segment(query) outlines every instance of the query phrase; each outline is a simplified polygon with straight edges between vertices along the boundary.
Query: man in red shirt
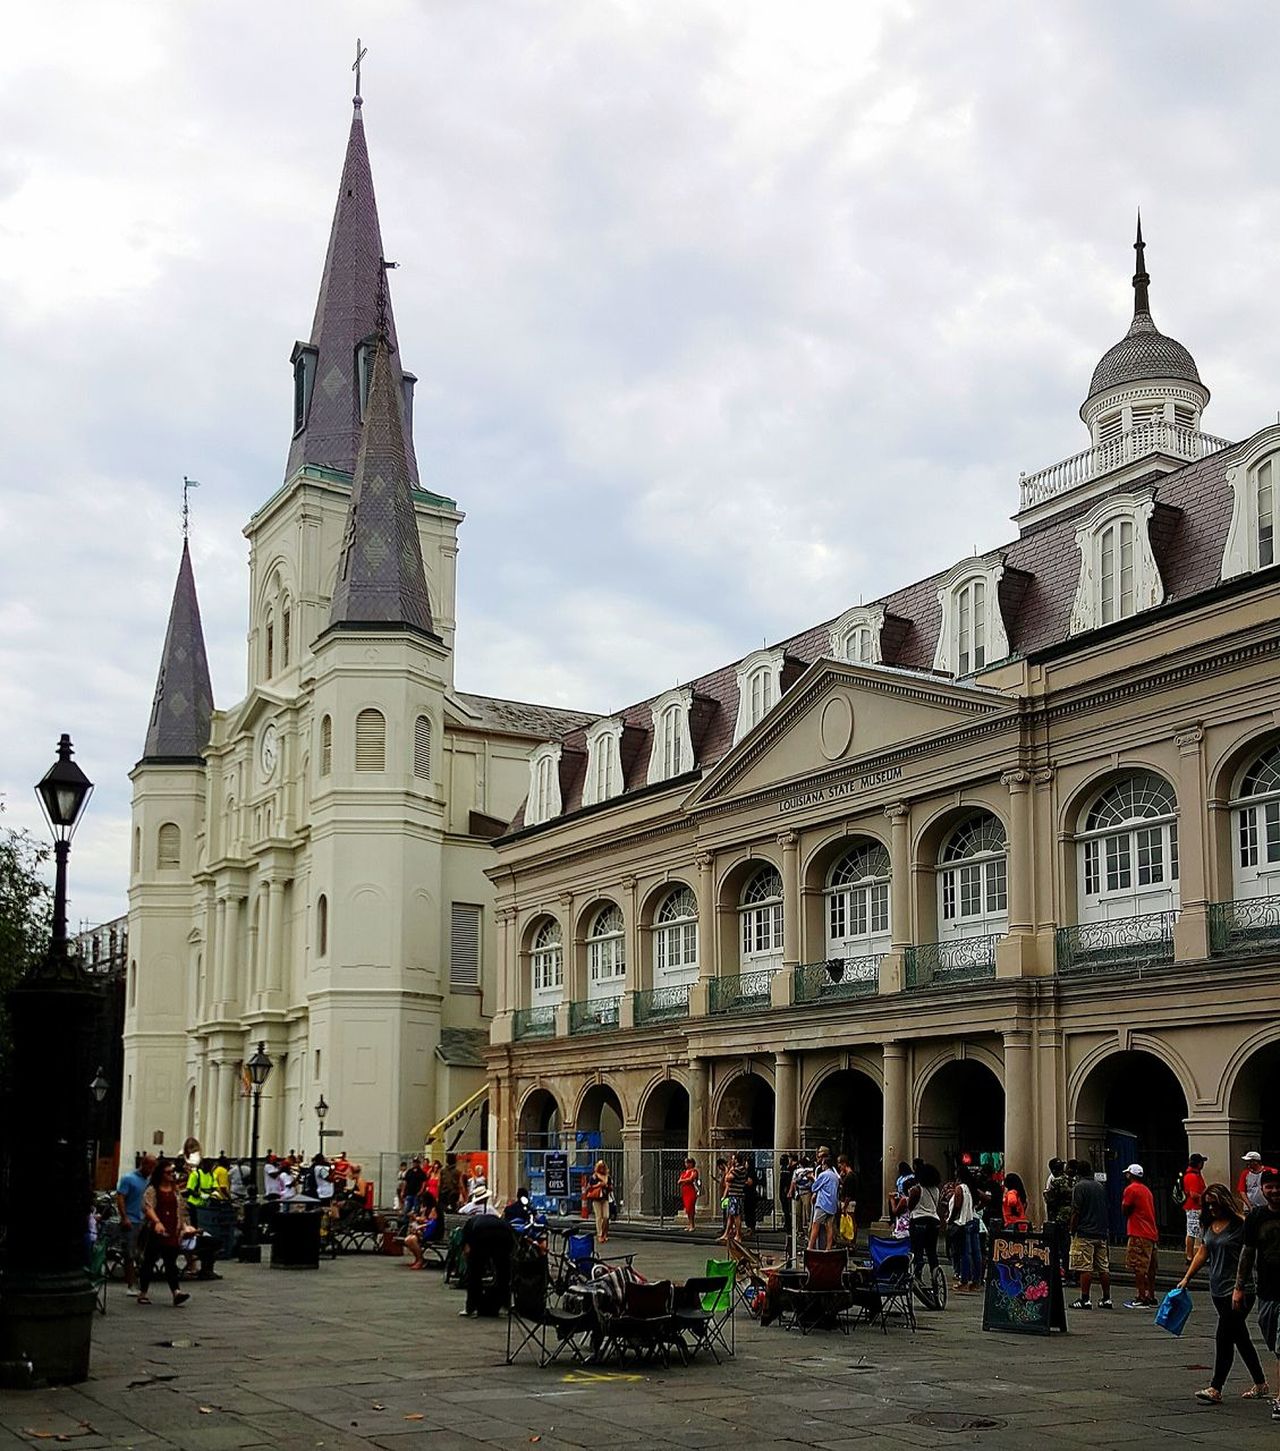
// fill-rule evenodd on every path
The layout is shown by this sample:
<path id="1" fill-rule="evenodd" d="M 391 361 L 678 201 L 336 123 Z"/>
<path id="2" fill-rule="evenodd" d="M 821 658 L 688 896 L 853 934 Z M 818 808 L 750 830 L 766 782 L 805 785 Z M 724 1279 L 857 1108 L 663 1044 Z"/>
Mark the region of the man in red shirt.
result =
<path id="1" fill-rule="evenodd" d="M 1154 1287 L 1157 1264 L 1158 1231 L 1156 1226 L 1154 1198 L 1144 1181 L 1144 1172 L 1141 1164 L 1133 1163 L 1125 1170 L 1127 1184 L 1122 1196 L 1121 1209 L 1125 1219 L 1128 1238 L 1126 1264 L 1135 1277 L 1136 1288 L 1134 1298 L 1124 1303 L 1126 1309 L 1144 1309 L 1156 1306 Z"/>
<path id="2" fill-rule="evenodd" d="M 1206 1158 L 1198 1154 L 1190 1154 L 1188 1164 L 1181 1177 L 1183 1196 L 1183 1207 L 1186 1217 L 1186 1260 L 1189 1265 L 1195 1253 L 1195 1241 L 1200 1229 L 1201 1199 L 1206 1186 L 1202 1171 Z"/>

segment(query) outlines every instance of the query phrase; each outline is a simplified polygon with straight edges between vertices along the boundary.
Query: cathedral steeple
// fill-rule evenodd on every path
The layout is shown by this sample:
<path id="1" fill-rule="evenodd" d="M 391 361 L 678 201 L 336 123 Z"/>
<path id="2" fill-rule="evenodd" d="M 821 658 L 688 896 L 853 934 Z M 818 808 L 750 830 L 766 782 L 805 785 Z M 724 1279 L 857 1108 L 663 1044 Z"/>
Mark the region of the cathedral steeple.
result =
<path id="1" fill-rule="evenodd" d="M 332 600 L 330 628 L 409 628 L 436 638 L 412 496 L 411 454 L 407 452 L 401 402 L 387 332 L 391 324 L 383 275 L 375 308 L 376 324 L 383 324 L 374 340 L 371 378 L 346 527 Z"/>
<path id="2" fill-rule="evenodd" d="M 287 478 L 307 463 L 352 474 L 360 441 L 362 407 L 368 388 L 373 337 L 376 331 L 375 298 L 379 295 L 382 249 L 380 226 L 362 118 L 363 99 L 357 90 L 345 160 L 310 340 L 295 346 L 294 433 L 288 459 Z M 399 367 L 394 324 L 388 307 L 387 331 L 394 384 L 403 393 L 412 382 Z M 405 460 L 411 482 L 419 481 L 408 407 L 401 409 Z"/>
<path id="3" fill-rule="evenodd" d="M 203 763 L 203 750 L 209 741 L 213 696 L 188 541 L 185 537 L 174 593 L 141 764 Z"/>

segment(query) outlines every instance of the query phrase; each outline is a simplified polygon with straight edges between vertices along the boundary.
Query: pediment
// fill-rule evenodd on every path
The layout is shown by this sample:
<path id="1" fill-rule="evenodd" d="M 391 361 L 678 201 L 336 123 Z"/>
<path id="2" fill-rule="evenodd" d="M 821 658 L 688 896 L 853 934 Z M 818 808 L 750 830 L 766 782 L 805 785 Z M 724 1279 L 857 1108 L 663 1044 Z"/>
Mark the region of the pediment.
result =
<path id="1" fill-rule="evenodd" d="M 226 739 L 231 740 L 246 733 L 251 733 L 265 717 L 273 715 L 292 704 L 283 697 L 258 686 L 231 714 L 230 726 Z"/>
<path id="2" fill-rule="evenodd" d="M 1017 715 L 1017 701 L 989 688 L 956 684 L 941 678 L 885 666 L 818 660 L 806 671 L 770 714 L 722 758 L 689 798 L 689 808 L 727 797 L 745 797 L 787 782 L 806 780 L 866 762 L 870 770 L 877 759 L 996 717 Z"/>

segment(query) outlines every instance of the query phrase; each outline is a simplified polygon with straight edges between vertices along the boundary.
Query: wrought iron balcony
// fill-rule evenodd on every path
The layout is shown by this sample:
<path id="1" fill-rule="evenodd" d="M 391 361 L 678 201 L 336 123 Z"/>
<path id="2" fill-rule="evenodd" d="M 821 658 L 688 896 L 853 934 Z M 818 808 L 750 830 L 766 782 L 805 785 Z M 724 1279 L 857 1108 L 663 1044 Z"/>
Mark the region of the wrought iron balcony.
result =
<path id="1" fill-rule="evenodd" d="M 513 1035 L 516 1040 L 547 1038 L 555 1036 L 556 1026 L 555 1018 L 556 1010 L 554 1006 L 537 1006 L 517 1009 L 514 1014 Z"/>
<path id="2" fill-rule="evenodd" d="M 769 1007 L 771 1000 L 771 980 L 778 969 L 768 968 L 735 975 L 716 978 L 710 980 L 709 1011 L 713 1014 L 720 1014 L 761 1010 Z"/>
<path id="3" fill-rule="evenodd" d="M 998 936 L 991 935 L 914 945 L 906 949 L 904 965 L 904 985 L 907 990 L 935 987 L 948 987 L 969 982 L 991 980 L 995 978 L 995 952 Z"/>
<path id="4" fill-rule="evenodd" d="M 1173 928 L 1176 912 L 1167 911 L 1063 927 L 1056 931 L 1055 952 L 1058 975 L 1064 977 L 1076 977 L 1115 972 L 1128 972 L 1171 964 L 1173 960 Z"/>
<path id="5" fill-rule="evenodd" d="M 1020 481 L 1020 510 L 1030 509 L 1093 479 L 1104 476 L 1131 463 L 1154 454 L 1163 454 L 1178 459 L 1194 461 L 1230 446 L 1230 442 L 1184 425 L 1158 421 L 1143 424 L 1101 445 L 1091 448 L 1031 475 L 1023 475 Z"/>
<path id="6" fill-rule="evenodd" d="M 881 954 L 850 959 L 833 959 L 816 963 L 799 965 L 795 968 L 793 1001 L 797 1004 L 850 999 L 876 994 L 878 990 L 878 972 Z"/>
<path id="7" fill-rule="evenodd" d="M 1280 897 L 1266 897 L 1209 904 L 1210 949 L 1213 956 L 1239 956 L 1280 950 Z"/>
<path id="8" fill-rule="evenodd" d="M 620 997 L 605 998 L 570 1003 L 569 1030 L 571 1035 L 576 1035 L 615 1030 L 619 1024 Z"/>
<path id="9" fill-rule="evenodd" d="M 646 990 L 637 990 L 634 994 L 634 1021 L 637 1027 L 650 1023 L 685 1019 L 689 1013 L 690 986 L 686 984 L 656 987 Z"/>

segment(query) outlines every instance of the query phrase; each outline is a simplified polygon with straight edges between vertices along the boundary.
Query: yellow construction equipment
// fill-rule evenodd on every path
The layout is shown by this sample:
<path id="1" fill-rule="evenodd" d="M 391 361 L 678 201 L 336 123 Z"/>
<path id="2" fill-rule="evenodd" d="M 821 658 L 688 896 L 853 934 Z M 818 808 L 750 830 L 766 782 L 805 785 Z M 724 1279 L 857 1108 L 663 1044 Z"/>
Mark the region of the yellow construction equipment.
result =
<path id="1" fill-rule="evenodd" d="M 426 1136 L 426 1152 L 430 1158 L 443 1161 L 447 1152 L 451 1152 L 453 1146 L 446 1148 L 445 1135 L 446 1130 L 459 1121 L 464 1121 L 458 1135 L 454 1141 L 454 1146 L 470 1118 L 484 1100 L 488 1097 L 489 1089 L 487 1084 L 466 1099 L 429 1130 Z"/>

